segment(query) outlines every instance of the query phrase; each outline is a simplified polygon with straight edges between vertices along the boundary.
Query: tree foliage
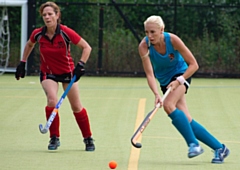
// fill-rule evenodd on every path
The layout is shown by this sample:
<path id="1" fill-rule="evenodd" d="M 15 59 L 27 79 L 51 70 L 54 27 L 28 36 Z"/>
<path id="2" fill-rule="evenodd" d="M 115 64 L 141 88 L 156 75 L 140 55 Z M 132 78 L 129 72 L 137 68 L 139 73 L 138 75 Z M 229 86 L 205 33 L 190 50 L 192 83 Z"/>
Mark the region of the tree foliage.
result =
<path id="1" fill-rule="evenodd" d="M 199 72 L 206 73 L 233 73 L 240 74 L 240 30 L 240 1 L 230 0 L 195 0 L 191 1 L 187 0 L 181 0 L 179 1 L 173 0 L 116 0 L 116 2 L 140 38 L 145 37 L 144 32 L 143 23 L 146 18 L 151 15 L 160 15 L 166 24 L 165 31 L 175 33 L 181 38 L 194 54 L 200 66 Z M 99 58 L 98 54 L 99 50 L 103 50 L 102 68 L 99 68 L 104 72 L 143 72 L 140 59 L 138 55 L 138 42 L 130 30 L 128 26 L 124 21 L 109 0 L 73 0 L 54 0 L 61 7 L 62 17 L 62 23 L 72 28 L 88 41 L 93 48 L 92 54 L 87 65 L 89 72 L 94 72 L 98 69 Z M 20 14 L 19 8 L 10 8 L 11 34 L 15 37 L 19 37 L 20 25 L 15 23 L 19 20 Z M 101 7 L 104 11 L 103 22 L 103 49 L 99 49 L 99 31 L 100 13 Z M 75 60 L 78 61 L 82 51 L 73 47 L 72 53 Z M 44 24 L 39 14 L 36 21 L 38 27 Z M 47 2 L 43 0 L 39 0 L 37 6 L 39 7 L 42 2 Z M 36 49 L 35 56 L 38 59 L 38 53 Z M 11 41 L 15 42 L 16 39 L 12 37 Z"/>

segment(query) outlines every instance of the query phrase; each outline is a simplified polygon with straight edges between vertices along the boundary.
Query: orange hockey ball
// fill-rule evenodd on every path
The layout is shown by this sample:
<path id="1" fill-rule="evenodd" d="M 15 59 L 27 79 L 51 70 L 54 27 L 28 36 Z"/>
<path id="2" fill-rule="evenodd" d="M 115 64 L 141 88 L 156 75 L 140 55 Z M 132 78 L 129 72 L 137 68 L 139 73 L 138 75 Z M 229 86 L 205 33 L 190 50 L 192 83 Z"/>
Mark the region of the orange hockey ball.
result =
<path id="1" fill-rule="evenodd" d="M 118 166 L 117 165 L 116 161 L 113 161 L 109 162 L 109 165 L 110 169 L 114 169 Z"/>

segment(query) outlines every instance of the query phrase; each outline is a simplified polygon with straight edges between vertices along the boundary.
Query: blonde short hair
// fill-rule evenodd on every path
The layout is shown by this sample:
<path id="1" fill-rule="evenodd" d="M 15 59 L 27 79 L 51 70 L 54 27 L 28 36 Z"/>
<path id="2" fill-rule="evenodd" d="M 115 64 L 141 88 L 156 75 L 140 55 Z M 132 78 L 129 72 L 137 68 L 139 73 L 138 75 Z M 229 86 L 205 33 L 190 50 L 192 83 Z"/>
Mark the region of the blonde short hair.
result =
<path id="1" fill-rule="evenodd" d="M 149 17 L 144 21 L 144 26 L 148 23 L 154 23 L 158 25 L 160 29 L 163 28 L 164 30 L 165 26 L 165 25 L 161 17 L 159 16 L 153 15 Z"/>

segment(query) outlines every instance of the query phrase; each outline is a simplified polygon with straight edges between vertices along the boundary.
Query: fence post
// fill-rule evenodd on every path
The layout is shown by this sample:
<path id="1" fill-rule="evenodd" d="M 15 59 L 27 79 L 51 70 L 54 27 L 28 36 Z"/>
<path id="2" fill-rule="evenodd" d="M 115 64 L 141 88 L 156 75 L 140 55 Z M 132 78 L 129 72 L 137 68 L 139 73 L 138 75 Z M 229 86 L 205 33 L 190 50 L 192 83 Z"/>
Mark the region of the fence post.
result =
<path id="1" fill-rule="evenodd" d="M 28 37 L 29 38 L 33 30 L 35 29 L 36 25 L 36 0 L 28 0 L 28 26 L 27 30 L 28 29 L 27 33 Z M 30 74 L 35 72 L 36 68 L 32 68 L 33 65 L 34 67 L 34 62 L 33 53 L 34 55 L 33 50 L 29 56 L 27 63 L 27 75 L 31 75 Z"/>
<path id="2" fill-rule="evenodd" d="M 174 0 L 174 30 L 173 30 L 176 35 L 177 26 L 176 22 L 177 24 L 177 0 Z"/>
<path id="3" fill-rule="evenodd" d="M 103 43 L 103 31 L 104 15 L 104 11 L 103 7 L 100 7 L 99 14 L 99 30 L 98 45 L 98 68 L 97 73 L 100 73 L 102 69 L 102 59 Z"/>

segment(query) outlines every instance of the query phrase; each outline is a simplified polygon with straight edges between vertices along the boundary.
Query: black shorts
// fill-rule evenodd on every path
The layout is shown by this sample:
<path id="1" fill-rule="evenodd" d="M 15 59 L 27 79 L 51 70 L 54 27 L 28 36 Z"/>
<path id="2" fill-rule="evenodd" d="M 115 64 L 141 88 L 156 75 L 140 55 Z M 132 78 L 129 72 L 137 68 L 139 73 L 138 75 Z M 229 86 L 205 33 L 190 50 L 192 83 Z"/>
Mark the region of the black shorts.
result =
<path id="1" fill-rule="evenodd" d="M 168 85 L 164 86 L 159 86 L 161 87 L 161 91 L 162 91 L 164 95 L 167 90 L 167 87 Z M 177 77 L 182 75 L 183 74 L 178 74 L 174 76 L 171 78 L 169 85 L 172 81 L 175 81 Z M 186 94 L 189 87 L 185 82 L 184 85 L 186 88 L 185 94 Z M 191 82 L 191 77 L 185 80 L 189 83 L 190 86 Z"/>
<path id="2" fill-rule="evenodd" d="M 40 82 L 44 81 L 42 80 L 50 79 L 56 82 L 69 83 L 70 83 L 70 82 L 72 78 L 72 73 L 67 73 L 59 75 L 50 74 L 46 73 L 40 72 Z"/>

